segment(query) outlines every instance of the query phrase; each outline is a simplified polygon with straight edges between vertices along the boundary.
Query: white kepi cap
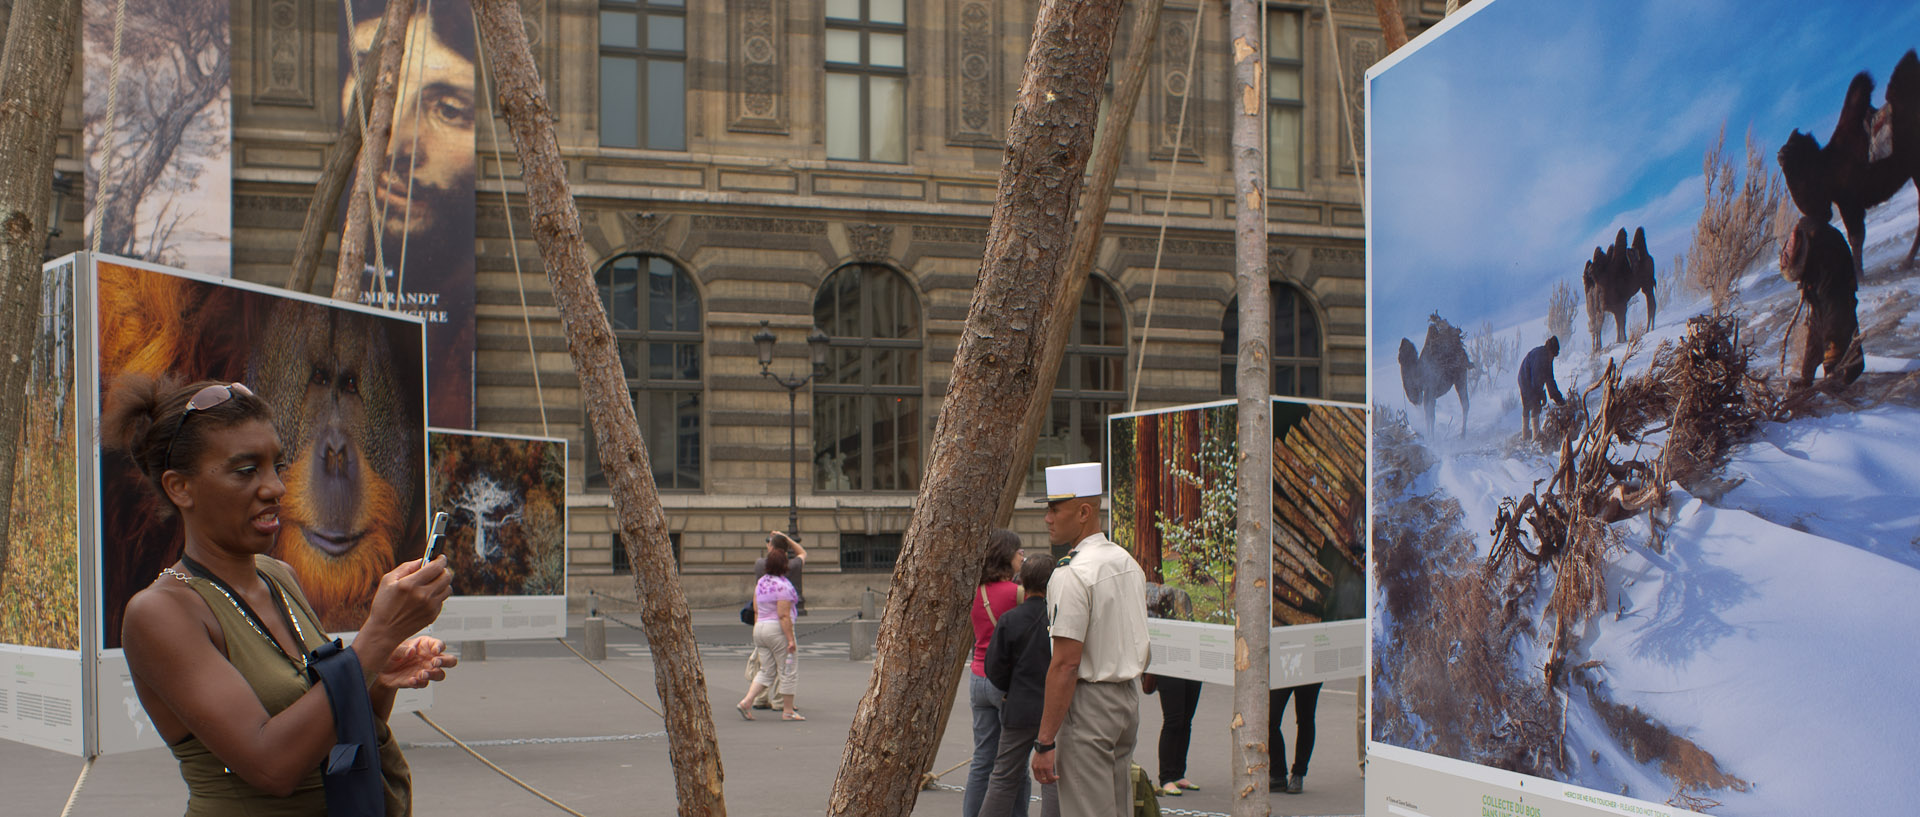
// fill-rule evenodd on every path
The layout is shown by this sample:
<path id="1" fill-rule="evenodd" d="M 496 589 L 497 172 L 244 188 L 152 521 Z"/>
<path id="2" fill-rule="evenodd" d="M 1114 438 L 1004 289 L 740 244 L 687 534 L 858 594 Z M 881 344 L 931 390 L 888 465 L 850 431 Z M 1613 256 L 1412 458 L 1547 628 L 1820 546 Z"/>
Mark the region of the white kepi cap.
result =
<path id="1" fill-rule="evenodd" d="M 1076 498 L 1103 496 L 1103 488 L 1101 464 L 1096 462 L 1049 466 L 1045 471 L 1047 495 L 1038 501 L 1048 503 Z"/>

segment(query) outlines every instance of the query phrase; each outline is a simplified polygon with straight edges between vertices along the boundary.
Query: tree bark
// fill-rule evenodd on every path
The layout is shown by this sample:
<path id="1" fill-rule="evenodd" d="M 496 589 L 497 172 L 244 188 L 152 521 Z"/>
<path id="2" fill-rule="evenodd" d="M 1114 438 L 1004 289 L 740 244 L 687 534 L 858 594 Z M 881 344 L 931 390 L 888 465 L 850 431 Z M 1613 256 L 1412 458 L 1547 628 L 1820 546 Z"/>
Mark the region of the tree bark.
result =
<path id="1" fill-rule="evenodd" d="M 16 0 L 10 14 L 0 57 L 0 349 L 10 350 L 0 361 L 0 575 L 7 564 L 13 489 L 19 445 L 26 412 L 25 397 L 41 303 L 42 257 L 46 244 L 59 110 L 70 75 L 80 4 L 74 0 Z"/>
<path id="2" fill-rule="evenodd" d="M 331 298 L 344 301 L 356 301 L 369 244 L 378 247 L 378 239 L 371 234 L 372 204 L 369 198 L 385 169 L 402 62 L 415 0 L 389 0 L 382 21 L 383 35 L 365 131 L 360 134 L 359 161 L 345 222 L 341 230 L 336 270 Z"/>
<path id="3" fill-rule="evenodd" d="M 1405 45 L 1408 41 L 1404 18 L 1397 4 L 1397 0 L 1374 0 L 1375 10 L 1384 34 L 1387 51 L 1390 53 Z"/>
<path id="4" fill-rule="evenodd" d="M 1270 287 L 1267 268 L 1268 245 L 1264 175 L 1266 147 L 1261 130 L 1267 107 L 1264 43 L 1256 0 L 1231 0 L 1230 33 L 1233 60 L 1232 177 L 1236 194 L 1236 282 L 1240 330 L 1236 373 L 1238 428 L 1235 612 L 1234 717 L 1230 722 L 1234 817 L 1263 817 L 1271 813 L 1269 794 L 1270 753 L 1268 743 L 1270 664 L 1272 541 L 1272 411 L 1270 399 Z"/>
<path id="5" fill-rule="evenodd" d="M 326 238 L 338 218 L 342 195 L 353 176 L 363 137 L 361 117 L 353 111 L 373 90 L 377 71 L 368 69 L 380 64 L 386 48 L 387 16 L 383 16 L 373 38 L 373 45 L 362 61 L 362 69 L 357 76 L 351 106 L 343 107 L 341 132 L 335 143 L 329 147 L 297 242 L 286 289 L 305 293 L 310 290 L 316 277 Z M 390 15 L 403 6 L 400 15 L 411 16 L 411 5 L 404 3 L 393 3 L 387 8 Z"/>
<path id="6" fill-rule="evenodd" d="M 948 702 L 939 699 L 960 649 L 972 639 L 967 617 L 985 540 L 1010 474 L 1029 465 L 1013 458 L 1025 428 L 999 419 L 1025 415 L 1040 389 L 1041 357 L 1056 321 L 1070 319 L 1057 308 L 1069 276 L 1064 264 L 1075 205 L 1080 193 L 1121 4 L 1120 0 L 1044 0 L 1040 6 L 1022 84 L 1008 132 L 1008 145 L 981 271 L 959 346 L 928 465 L 894 576 L 882 623 L 870 686 L 854 717 L 828 806 L 829 816 L 904 817 L 913 809 L 921 771 L 937 748 L 930 739 Z"/>
<path id="7" fill-rule="evenodd" d="M 1067 281 L 1054 308 L 1059 315 L 1075 316 L 1097 254 L 1125 143 L 1126 128 L 1131 124 L 1155 47 L 1164 0 L 1140 0 L 1130 24 L 1134 39 L 1114 94 L 1105 129 L 1093 152 L 1087 184 L 1066 262 Z M 1003 527 L 1009 522 L 1027 479 L 1033 455 L 1045 418 L 1074 319 L 1069 317 L 1055 323 L 1039 359 L 1038 392 L 1024 419 L 1025 435 L 1021 437 L 1013 462 L 1022 465 L 1012 473 L 1000 498 L 997 524 Z"/>
<path id="8" fill-rule="evenodd" d="M 534 223 L 534 235 L 552 286 L 604 470 L 611 485 L 621 538 L 630 555 L 643 627 L 657 664 L 655 685 L 665 716 L 680 816 L 724 817 L 723 770 L 715 738 L 704 673 L 695 644 L 688 607 L 675 576 L 664 516 L 651 474 L 647 446 L 640 433 L 609 324 L 590 274 L 588 252 L 552 124 L 555 118 L 537 72 L 517 0 L 474 0 L 473 8 L 497 81 L 498 100 L 516 147 Z"/>

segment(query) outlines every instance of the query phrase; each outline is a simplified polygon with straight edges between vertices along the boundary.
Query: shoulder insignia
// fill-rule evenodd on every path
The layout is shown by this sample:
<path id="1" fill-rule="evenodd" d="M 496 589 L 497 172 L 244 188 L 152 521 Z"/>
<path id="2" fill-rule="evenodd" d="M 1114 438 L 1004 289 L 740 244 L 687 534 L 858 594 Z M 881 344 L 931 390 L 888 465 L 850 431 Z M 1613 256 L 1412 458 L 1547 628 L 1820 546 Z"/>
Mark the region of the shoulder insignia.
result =
<path id="1" fill-rule="evenodd" d="M 1069 565 L 1074 555 L 1070 552 L 1069 554 L 1060 558 L 1057 562 L 1056 566 L 1065 566 Z"/>

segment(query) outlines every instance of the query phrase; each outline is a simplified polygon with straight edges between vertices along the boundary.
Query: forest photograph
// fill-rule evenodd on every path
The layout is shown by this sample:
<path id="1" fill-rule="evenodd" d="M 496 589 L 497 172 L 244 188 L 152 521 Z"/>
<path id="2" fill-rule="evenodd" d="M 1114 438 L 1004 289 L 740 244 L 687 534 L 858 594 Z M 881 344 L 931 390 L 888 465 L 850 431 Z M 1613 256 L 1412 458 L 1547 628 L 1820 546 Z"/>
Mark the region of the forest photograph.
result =
<path id="1" fill-rule="evenodd" d="M 465 596 L 556 596 L 565 594 L 565 442 L 560 440 L 489 435 L 435 429 L 428 433 L 431 471 L 429 508 L 450 514 L 442 548 L 454 573 L 454 594 Z"/>
<path id="2" fill-rule="evenodd" d="M 1920 5 L 1863 1 L 1840 10 L 1787 2 L 1697 3 L 1493 0 L 1371 77 L 1373 219 L 1370 241 L 1372 739 L 1386 744 L 1692 811 L 1748 817 L 1908 811 L 1911 758 L 1920 753 L 1920 656 L 1897 648 L 1919 629 L 1920 518 L 1920 286 L 1920 54 Z"/>
<path id="3" fill-rule="evenodd" d="M 74 261 L 70 258 L 48 265 L 42 272 L 38 327 L 31 352 L 21 445 L 16 454 L 11 511 L 6 541 L 0 541 L 0 643 L 64 650 L 79 650 L 78 511 L 78 474 L 74 356 Z"/>

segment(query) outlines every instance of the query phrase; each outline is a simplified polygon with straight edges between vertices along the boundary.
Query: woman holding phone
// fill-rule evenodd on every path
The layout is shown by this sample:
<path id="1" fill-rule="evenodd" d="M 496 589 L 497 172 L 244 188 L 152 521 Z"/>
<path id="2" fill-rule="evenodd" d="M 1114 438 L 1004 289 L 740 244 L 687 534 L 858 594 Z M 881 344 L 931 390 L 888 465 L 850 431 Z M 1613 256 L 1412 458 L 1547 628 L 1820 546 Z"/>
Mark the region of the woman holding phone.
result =
<path id="1" fill-rule="evenodd" d="M 322 815 L 328 812 L 328 789 L 321 772 L 337 742 L 335 715 L 345 701 L 330 701 L 332 686 L 311 681 L 309 669 L 345 669 L 337 661 L 357 661 L 371 708 L 387 817 L 411 813 L 411 774 L 387 724 L 397 689 L 423 687 L 457 663 L 437 638 L 409 638 L 434 620 L 450 591 L 451 575 L 443 560 L 405 562 L 384 576 L 351 649 L 317 661 L 314 651 L 330 642 L 287 565 L 267 556 L 279 530 L 285 460 L 269 406 L 241 383 L 195 383 L 127 374 L 112 384 L 102 425 L 104 442 L 134 460 L 166 513 L 179 515 L 183 536 L 183 556 L 128 602 L 122 639 L 136 691 L 152 722 L 175 756 L 189 792 L 186 814 Z"/>

